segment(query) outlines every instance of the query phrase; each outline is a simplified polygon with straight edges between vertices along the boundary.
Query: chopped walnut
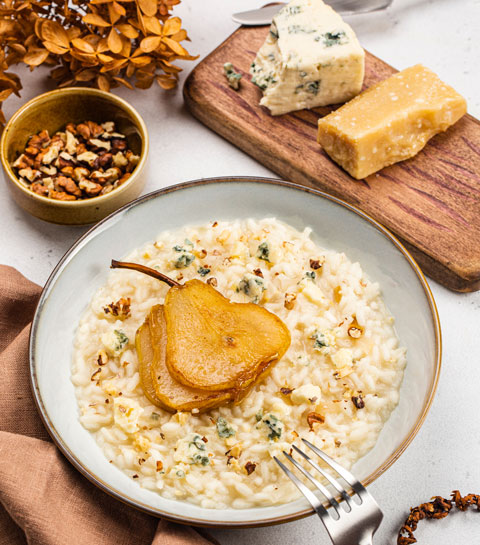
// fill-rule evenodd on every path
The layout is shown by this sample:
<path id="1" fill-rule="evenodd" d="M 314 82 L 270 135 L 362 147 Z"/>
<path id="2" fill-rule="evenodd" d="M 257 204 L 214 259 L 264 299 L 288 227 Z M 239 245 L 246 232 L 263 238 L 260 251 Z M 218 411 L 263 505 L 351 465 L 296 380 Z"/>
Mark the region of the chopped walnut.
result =
<path id="1" fill-rule="evenodd" d="M 36 193 L 43 196 L 48 196 L 48 192 L 49 192 L 48 188 L 43 185 L 43 184 L 36 182 L 31 185 L 31 190 Z"/>
<path id="2" fill-rule="evenodd" d="M 108 169 L 112 166 L 113 158 L 112 154 L 107 152 L 108 153 L 102 153 L 104 154 L 98 156 L 93 163 L 92 168 L 97 169 L 95 170 L 102 169 Z M 126 162 L 124 166 L 129 162 L 125 159 Z M 119 168 L 119 165 L 115 165 L 115 167 Z"/>
<path id="3" fill-rule="evenodd" d="M 226 456 L 235 458 L 239 458 L 242 452 L 243 446 L 242 442 L 238 442 L 230 449 L 225 453 Z"/>
<path id="4" fill-rule="evenodd" d="M 112 159 L 114 166 L 119 167 L 119 168 L 124 167 L 128 165 L 128 160 L 123 153 L 119 151 L 114 156 L 113 154 Z"/>
<path id="5" fill-rule="evenodd" d="M 76 150 L 75 152 L 77 156 L 82 154 L 86 152 L 87 150 L 87 149 L 84 143 L 79 143 L 77 146 Z"/>
<path id="6" fill-rule="evenodd" d="M 76 125 L 76 131 L 84 140 L 88 140 L 90 138 L 91 134 L 90 130 L 87 124 L 83 123 Z"/>
<path id="7" fill-rule="evenodd" d="M 127 143 L 125 139 L 123 138 L 113 138 L 111 141 L 111 148 L 113 152 L 124 151 L 127 149 Z"/>
<path id="8" fill-rule="evenodd" d="M 122 320 L 128 318 L 131 314 L 130 308 L 131 300 L 128 296 L 127 298 L 121 297 L 117 302 L 113 302 L 107 305 L 103 309 L 105 314 L 109 314 Z"/>
<path id="9" fill-rule="evenodd" d="M 131 173 L 126 173 L 118 180 L 117 184 L 119 185 L 123 184 L 126 180 L 128 180 L 131 175 Z"/>
<path id="10" fill-rule="evenodd" d="M 98 376 L 101 372 L 101 368 L 98 368 L 91 376 L 91 381 L 95 381 L 98 380 L 99 377 Z"/>
<path id="11" fill-rule="evenodd" d="M 294 308 L 296 299 L 296 295 L 292 293 L 285 293 L 284 303 L 284 307 L 288 310 L 292 310 Z"/>
<path id="12" fill-rule="evenodd" d="M 50 164 L 58 157 L 60 149 L 59 146 L 53 145 L 53 143 L 43 155 L 42 158 L 42 163 L 48 165 Z"/>
<path id="13" fill-rule="evenodd" d="M 140 157 L 129 150 L 125 154 L 128 161 L 127 170 L 128 171 L 130 172 L 134 170 L 140 159 Z"/>
<path id="14" fill-rule="evenodd" d="M 40 152 L 40 148 L 37 148 L 31 145 L 30 145 L 25 148 L 25 153 L 29 155 L 34 157 L 35 156 Z"/>
<path id="15" fill-rule="evenodd" d="M 324 257 L 323 259 L 310 259 L 309 263 L 311 269 L 316 270 L 320 269 L 323 265 L 324 261 Z"/>
<path id="16" fill-rule="evenodd" d="M 90 173 L 90 172 L 87 168 L 83 167 L 76 167 L 73 172 L 73 176 L 76 181 L 78 182 L 86 178 L 87 178 Z"/>
<path id="17" fill-rule="evenodd" d="M 26 155 L 25 154 L 21 154 L 13 164 L 12 166 L 17 169 L 25 169 L 33 166 L 34 162 L 34 160 Z"/>
<path id="18" fill-rule="evenodd" d="M 113 167 L 108 169 L 104 172 L 104 177 L 106 178 L 107 182 L 113 182 L 119 179 L 122 173 L 120 169 L 117 167 Z"/>
<path id="19" fill-rule="evenodd" d="M 47 130 L 44 130 L 37 134 L 38 135 L 33 135 L 30 139 L 28 143 L 29 147 L 33 147 L 39 151 L 43 148 L 47 147 L 50 143 L 51 139 Z"/>
<path id="20" fill-rule="evenodd" d="M 322 424 L 325 422 L 325 418 L 321 415 L 318 413 L 313 412 L 309 412 L 307 416 L 307 422 L 311 431 L 313 431 L 313 426 L 315 423 Z"/>
<path id="21" fill-rule="evenodd" d="M 354 405 L 357 409 L 362 409 L 365 407 L 365 403 L 360 393 L 358 396 L 352 396 L 352 398 L 351 398 Z"/>
<path id="22" fill-rule="evenodd" d="M 41 175 L 41 172 L 37 170 L 32 169 L 31 167 L 26 167 L 28 168 L 20 169 L 18 172 L 19 176 L 23 177 L 21 178 L 25 178 L 30 182 L 32 182 Z"/>
<path id="23" fill-rule="evenodd" d="M 75 196 L 62 191 L 60 191 L 50 190 L 48 196 L 54 199 L 64 201 L 70 201 L 77 200 Z"/>
<path id="24" fill-rule="evenodd" d="M 91 151 L 85 151 L 84 153 L 77 155 L 77 160 L 81 162 L 85 162 L 92 166 L 95 160 L 99 156 L 95 153 Z"/>
<path id="25" fill-rule="evenodd" d="M 113 122 L 109 121 L 102 124 L 101 125 L 102 128 L 108 133 L 110 133 L 114 131 L 115 129 L 115 125 Z"/>
<path id="26" fill-rule="evenodd" d="M 79 142 L 78 141 L 75 137 L 73 133 L 67 130 L 66 131 L 66 150 L 70 155 L 74 155 L 76 153 L 76 149 Z"/>
<path id="27" fill-rule="evenodd" d="M 41 166 L 39 170 L 40 170 L 40 172 L 45 174 L 48 176 L 55 176 L 53 175 L 57 174 L 57 168 L 54 166 Z"/>
<path id="28" fill-rule="evenodd" d="M 105 173 L 101 171 L 93 171 L 90 176 L 90 180 L 100 184 L 102 185 L 106 183 L 107 179 Z"/>
<path id="29" fill-rule="evenodd" d="M 108 357 L 107 353 L 103 350 L 100 350 L 98 354 L 97 355 L 96 361 L 97 365 L 102 366 L 106 365 L 108 362 Z"/>
<path id="30" fill-rule="evenodd" d="M 63 176 L 61 176 L 56 179 L 56 181 L 59 187 L 63 189 L 67 192 L 77 197 L 82 197 L 82 191 L 74 181 L 70 178 Z"/>
<path id="31" fill-rule="evenodd" d="M 104 128 L 100 125 L 92 121 L 87 121 L 86 123 L 90 130 L 90 134 L 95 138 L 105 133 L 105 132 Z"/>
<path id="32" fill-rule="evenodd" d="M 59 131 L 50 138 L 48 131 L 43 131 L 30 137 L 24 151 L 12 164 L 20 180 L 28 186 L 34 193 L 59 200 L 76 200 L 105 195 L 128 180 L 141 158 L 130 150 L 125 135 L 115 132 L 115 123 L 108 121 L 101 125 L 92 121 L 86 121 L 79 124 L 68 123 L 63 132 Z"/>
<path id="33" fill-rule="evenodd" d="M 257 464 L 250 461 L 248 461 L 245 465 L 244 467 L 247 474 L 248 475 L 249 475 L 255 471 L 256 467 Z"/>
<path id="34" fill-rule="evenodd" d="M 101 192 L 102 188 L 100 184 L 88 181 L 89 180 L 81 180 L 83 181 L 79 182 L 79 187 L 89 196 L 96 196 Z"/>
<path id="35" fill-rule="evenodd" d="M 104 150 L 109 151 L 111 150 L 111 146 L 110 142 L 94 138 L 90 138 L 87 143 L 91 144 L 94 148 L 101 149 L 106 149 Z"/>
<path id="36" fill-rule="evenodd" d="M 75 165 L 72 159 L 69 159 L 69 154 L 65 153 L 65 157 L 64 155 L 63 157 L 61 153 L 53 165 L 61 170 L 67 167 L 73 168 Z"/>

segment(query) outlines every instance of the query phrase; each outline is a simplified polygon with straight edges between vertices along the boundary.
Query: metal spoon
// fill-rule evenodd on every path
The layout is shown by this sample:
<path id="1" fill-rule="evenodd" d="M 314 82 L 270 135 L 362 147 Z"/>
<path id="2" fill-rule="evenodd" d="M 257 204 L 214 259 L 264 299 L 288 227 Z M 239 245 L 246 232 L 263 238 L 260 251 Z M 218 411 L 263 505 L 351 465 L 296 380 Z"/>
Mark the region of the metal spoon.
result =
<path id="1" fill-rule="evenodd" d="M 371 12 L 384 9 L 391 5 L 394 0 L 329 0 L 327 3 L 341 15 L 346 15 Z M 258 26 L 271 24 L 273 18 L 276 14 L 285 4 L 283 3 L 276 3 L 257 9 L 236 13 L 232 15 L 232 19 L 238 23 L 247 26 Z"/>

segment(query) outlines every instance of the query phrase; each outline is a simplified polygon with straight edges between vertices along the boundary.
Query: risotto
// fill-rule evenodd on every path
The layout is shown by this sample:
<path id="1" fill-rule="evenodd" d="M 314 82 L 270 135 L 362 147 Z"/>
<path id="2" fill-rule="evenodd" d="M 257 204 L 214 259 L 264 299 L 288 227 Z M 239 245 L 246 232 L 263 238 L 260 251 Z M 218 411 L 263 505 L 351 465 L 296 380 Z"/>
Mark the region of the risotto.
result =
<path id="1" fill-rule="evenodd" d="M 300 495 L 272 458 L 306 438 L 348 468 L 374 446 L 381 429 L 398 402 L 405 361 L 405 349 L 399 346 L 392 319 L 384 305 L 378 285 L 367 278 L 358 263 L 351 263 L 344 254 L 322 249 L 310 239 L 311 229 L 301 232 L 274 219 L 249 219 L 187 227 L 161 234 L 157 239 L 130 253 L 125 259 L 152 267 L 180 282 L 195 278 L 208 282 L 233 302 L 255 302 L 278 316 L 288 326 L 292 341 L 289 349 L 264 380 L 260 381 L 239 404 L 231 404 L 202 413 L 197 410 L 173 414 L 151 404 L 142 391 L 134 342 L 136 331 L 154 305 L 162 303 L 169 286 L 132 270 L 112 270 L 105 285 L 97 291 L 77 327 L 72 373 L 82 425 L 92 433 L 109 461 L 145 488 L 157 492 L 166 498 L 187 501 L 205 508 L 245 508 L 287 503 Z"/>

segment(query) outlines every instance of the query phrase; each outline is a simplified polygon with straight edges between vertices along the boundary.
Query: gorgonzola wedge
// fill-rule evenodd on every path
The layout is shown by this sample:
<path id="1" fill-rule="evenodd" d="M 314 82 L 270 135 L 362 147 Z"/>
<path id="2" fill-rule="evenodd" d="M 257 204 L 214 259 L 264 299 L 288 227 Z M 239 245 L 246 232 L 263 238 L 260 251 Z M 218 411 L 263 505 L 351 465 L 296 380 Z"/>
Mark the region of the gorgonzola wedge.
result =
<path id="1" fill-rule="evenodd" d="M 259 104 L 268 107 L 274 116 L 301 109 L 346 102 L 359 93 L 363 84 L 364 72 L 364 52 L 350 26 L 344 22 L 338 14 L 321 0 L 293 0 L 288 4 L 274 17 L 269 34 L 251 66 L 252 82 L 262 88 L 264 95 Z"/>

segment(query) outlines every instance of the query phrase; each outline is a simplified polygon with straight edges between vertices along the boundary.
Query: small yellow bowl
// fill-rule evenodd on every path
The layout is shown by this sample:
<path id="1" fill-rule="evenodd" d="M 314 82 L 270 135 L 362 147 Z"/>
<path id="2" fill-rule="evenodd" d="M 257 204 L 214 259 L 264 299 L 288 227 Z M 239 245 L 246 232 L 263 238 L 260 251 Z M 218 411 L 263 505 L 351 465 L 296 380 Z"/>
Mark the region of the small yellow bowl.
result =
<path id="1" fill-rule="evenodd" d="M 143 120 L 135 109 L 122 99 L 112 94 L 93 88 L 72 87 L 63 89 L 54 90 L 38 96 L 28 102 L 15 113 L 6 125 L 0 141 L 0 159 L 3 167 L 5 180 L 16 203 L 32 215 L 47 221 L 60 224 L 84 224 L 95 223 L 138 196 L 143 188 L 146 180 L 145 168 L 149 144 L 147 129 Z M 87 199 L 74 201 L 60 201 L 36 194 L 20 181 L 15 174 L 11 165 L 24 150 L 29 137 L 45 129 L 49 131 L 50 135 L 64 128 L 68 122 L 78 123 L 89 120 L 99 123 L 115 121 L 117 131 L 126 135 L 129 147 L 134 153 L 140 156 L 140 160 L 129 179 L 116 189 L 104 195 Z"/>

